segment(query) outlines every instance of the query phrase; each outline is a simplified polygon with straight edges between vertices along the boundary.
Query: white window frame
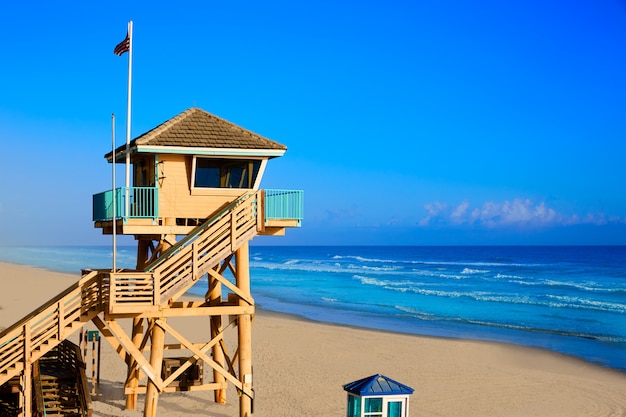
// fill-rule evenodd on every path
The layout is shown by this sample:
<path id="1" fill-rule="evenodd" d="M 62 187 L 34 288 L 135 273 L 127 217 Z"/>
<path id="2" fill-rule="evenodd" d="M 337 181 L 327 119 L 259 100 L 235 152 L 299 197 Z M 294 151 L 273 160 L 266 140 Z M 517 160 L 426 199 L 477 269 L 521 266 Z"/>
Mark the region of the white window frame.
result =
<path id="1" fill-rule="evenodd" d="M 402 406 L 401 417 L 408 417 L 409 408 L 408 395 L 372 395 L 370 396 L 365 396 L 361 397 L 361 417 L 366 417 L 382 415 L 382 417 L 388 417 L 388 404 L 391 402 L 402 402 Z M 369 398 L 382 398 L 382 413 L 374 412 L 365 413 L 365 399 Z"/>

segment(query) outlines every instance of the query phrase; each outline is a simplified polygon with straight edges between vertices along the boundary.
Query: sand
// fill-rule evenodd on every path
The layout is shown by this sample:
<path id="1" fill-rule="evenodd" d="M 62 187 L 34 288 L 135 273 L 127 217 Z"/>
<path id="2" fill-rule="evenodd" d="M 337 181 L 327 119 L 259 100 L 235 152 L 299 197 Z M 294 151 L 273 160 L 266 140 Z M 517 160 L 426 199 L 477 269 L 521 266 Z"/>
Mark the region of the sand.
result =
<path id="1" fill-rule="evenodd" d="M 407 335 L 316 323 L 289 316 L 258 310 L 253 323 L 253 353 L 255 401 L 254 415 L 259 417 L 326 416 L 344 416 L 346 399 L 342 384 L 377 373 L 381 373 L 414 388 L 410 406 L 412 416 L 626 416 L 626 374 L 545 350 L 495 343 Z M 34 268 L 0 263 L 0 328 L 9 326 L 78 279 L 78 275 L 56 273 Z M 102 346 L 102 367 L 100 393 L 94 404 L 94 416 L 142 416 L 143 396 L 139 400 L 138 411 L 124 411 L 123 380 L 126 372 L 122 362 L 105 341 Z M 162 394 L 159 401 L 158 415 L 163 417 L 186 416 L 210 416 L 219 417 L 238 416 L 238 398 L 232 386 L 228 391 L 228 405 L 214 404 L 212 392 Z M 207 318 L 170 320 L 179 331 L 196 334 L 207 325 Z"/>

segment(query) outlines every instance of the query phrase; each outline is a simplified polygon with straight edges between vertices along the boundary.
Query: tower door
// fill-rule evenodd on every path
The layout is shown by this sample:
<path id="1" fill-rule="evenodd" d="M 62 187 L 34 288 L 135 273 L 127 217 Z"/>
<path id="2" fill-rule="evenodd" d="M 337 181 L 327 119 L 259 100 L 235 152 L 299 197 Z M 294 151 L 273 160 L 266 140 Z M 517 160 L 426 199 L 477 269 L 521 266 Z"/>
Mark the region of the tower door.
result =
<path id="1" fill-rule="evenodd" d="M 142 157 L 135 160 L 133 165 L 134 167 L 133 183 L 135 187 L 151 187 L 155 186 L 155 159 L 152 155 L 150 156 Z"/>

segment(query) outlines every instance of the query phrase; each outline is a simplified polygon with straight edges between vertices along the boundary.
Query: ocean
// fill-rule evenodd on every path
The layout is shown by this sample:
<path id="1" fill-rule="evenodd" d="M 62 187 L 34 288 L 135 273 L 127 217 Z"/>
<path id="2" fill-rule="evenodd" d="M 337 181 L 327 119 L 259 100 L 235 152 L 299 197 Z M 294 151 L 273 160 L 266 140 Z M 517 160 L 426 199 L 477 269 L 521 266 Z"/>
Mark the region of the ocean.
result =
<path id="1" fill-rule="evenodd" d="M 626 371 L 626 247 L 607 247 L 549 246 L 545 247 L 505 246 L 367 247 L 250 246 L 250 250 L 252 289 L 257 306 L 265 310 L 288 313 L 317 321 L 414 334 L 504 342 L 543 348 L 578 357 L 593 363 Z M 111 268 L 111 247 L 62 247 L 4 247 L 0 253 L 0 260 L 78 274 L 82 268 Z M 136 248 L 119 247 L 118 252 L 118 267 L 134 267 Z M 203 296 L 206 291 L 206 279 L 202 279 L 189 291 Z"/>

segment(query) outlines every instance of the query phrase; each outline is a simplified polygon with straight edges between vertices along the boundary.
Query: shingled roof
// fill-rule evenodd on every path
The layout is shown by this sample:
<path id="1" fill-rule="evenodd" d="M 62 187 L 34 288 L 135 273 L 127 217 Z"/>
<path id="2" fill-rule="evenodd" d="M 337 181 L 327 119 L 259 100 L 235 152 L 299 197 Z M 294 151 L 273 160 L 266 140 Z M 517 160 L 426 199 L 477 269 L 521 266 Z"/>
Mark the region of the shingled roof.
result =
<path id="1" fill-rule="evenodd" d="M 183 112 L 145 133 L 132 140 L 130 144 L 131 151 L 141 151 L 141 147 L 167 147 L 190 148 L 233 149 L 246 149 L 263 150 L 284 152 L 287 148 L 283 145 L 254 133 L 217 116 L 211 114 L 201 109 L 193 107 Z M 125 144 L 115 151 L 118 156 L 125 151 Z M 110 160 L 111 152 L 104 156 Z"/>

